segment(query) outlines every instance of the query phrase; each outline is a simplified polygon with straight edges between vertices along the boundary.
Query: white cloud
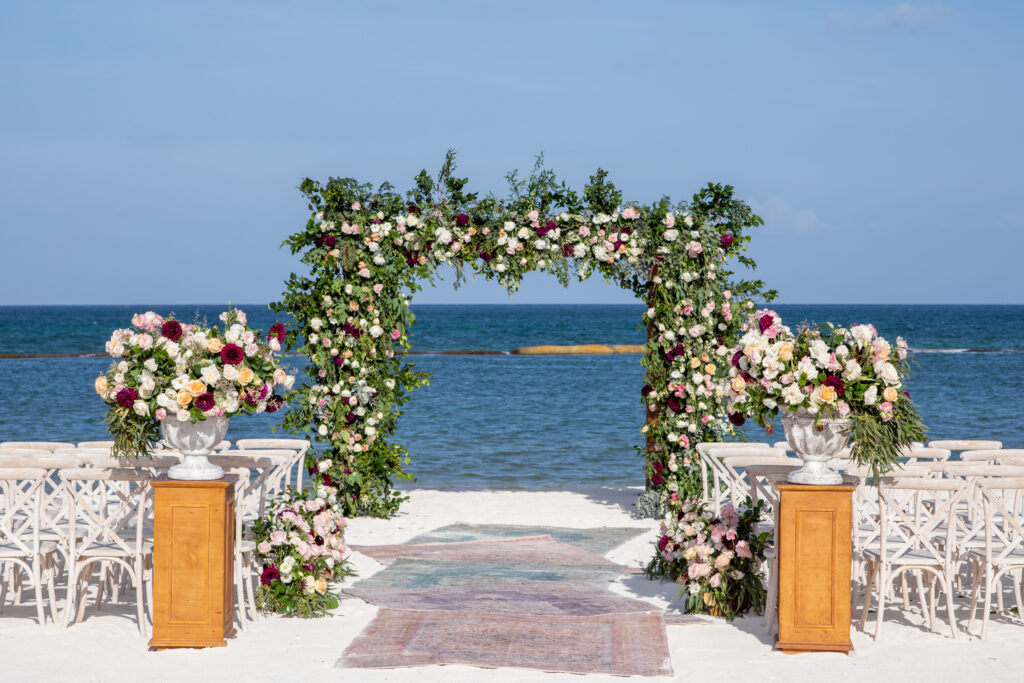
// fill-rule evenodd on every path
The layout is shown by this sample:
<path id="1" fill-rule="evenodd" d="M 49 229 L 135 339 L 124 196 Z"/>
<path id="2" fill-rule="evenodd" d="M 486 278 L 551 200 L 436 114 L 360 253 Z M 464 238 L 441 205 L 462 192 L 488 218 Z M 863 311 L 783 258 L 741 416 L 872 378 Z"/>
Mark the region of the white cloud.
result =
<path id="1" fill-rule="evenodd" d="M 834 11 L 829 15 L 830 23 L 834 26 L 850 30 L 867 31 L 885 31 L 920 28 L 937 24 L 951 17 L 954 13 L 951 7 L 940 4 L 927 6 L 905 3 L 868 15 L 855 15 Z"/>

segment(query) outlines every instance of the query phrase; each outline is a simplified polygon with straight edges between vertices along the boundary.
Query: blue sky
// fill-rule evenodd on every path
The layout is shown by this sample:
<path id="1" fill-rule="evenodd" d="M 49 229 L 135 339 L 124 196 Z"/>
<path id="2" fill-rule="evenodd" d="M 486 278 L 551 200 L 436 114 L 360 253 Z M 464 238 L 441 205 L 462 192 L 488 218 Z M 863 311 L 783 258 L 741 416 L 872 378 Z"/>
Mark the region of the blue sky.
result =
<path id="1" fill-rule="evenodd" d="M 351 176 L 406 188 L 419 168 L 436 169 L 449 146 L 458 149 L 460 169 L 480 191 L 503 191 L 506 170 L 528 168 L 539 150 L 562 177 L 579 187 L 597 166 L 605 167 L 630 199 L 686 198 L 708 180 L 731 183 L 767 220 L 752 249 L 762 278 L 781 291 L 783 302 L 1024 303 L 1018 264 L 1024 243 L 1024 128 L 1021 124 L 1024 9 L 1020 3 L 756 2 L 260 2 L 17 3 L 5 8 L 0 28 L 0 230 L 2 237 L 0 304 L 173 303 L 261 302 L 276 298 L 288 273 L 301 265 L 278 244 L 306 220 L 306 207 L 295 187 L 303 177 Z M 595 280 L 563 290 L 548 276 L 533 275 L 511 302 L 620 302 L 630 295 Z M 418 302 L 509 302 L 497 285 L 477 281 L 456 292 L 447 283 L 419 295 Z"/>

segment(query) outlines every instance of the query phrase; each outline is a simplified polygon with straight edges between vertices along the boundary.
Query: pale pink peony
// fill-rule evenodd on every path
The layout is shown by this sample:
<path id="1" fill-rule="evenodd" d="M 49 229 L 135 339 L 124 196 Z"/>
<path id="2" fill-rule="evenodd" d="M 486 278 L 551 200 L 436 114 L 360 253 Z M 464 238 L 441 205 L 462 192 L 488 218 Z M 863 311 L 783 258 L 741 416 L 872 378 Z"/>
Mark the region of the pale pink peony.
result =
<path id="1" fill-rule="evenodd" d="M 749 559 L 753 557 L 747 541 L 742 540 L 737 543 L 735 547 L 735 551 L 738 557 L 745 558 Z"/>
<path id="2" fill-rule="evenodd" d="M 261 541 L 257 546 L 258 553 L 266 555 L 270 552 L 272 547 L 270 543 L 266 541 Z"/>

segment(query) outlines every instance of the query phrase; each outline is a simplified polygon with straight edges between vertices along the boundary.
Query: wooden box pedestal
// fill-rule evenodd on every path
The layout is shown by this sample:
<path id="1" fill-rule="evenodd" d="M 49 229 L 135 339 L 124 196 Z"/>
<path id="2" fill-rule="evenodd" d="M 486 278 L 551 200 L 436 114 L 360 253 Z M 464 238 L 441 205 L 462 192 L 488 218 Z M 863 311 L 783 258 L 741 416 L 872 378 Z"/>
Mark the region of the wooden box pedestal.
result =
<path id="1" fill-rule="evenodd" d="M 152 481 L 155 496 L 153 599 L 153 636 L 148 645 L 157 649 L 185 647 L 226 647 L 225 639 L 234 636 L 233 570 L 234 554 L 234 474 L 212 481 L 169 480 L 164 474 Z"/>
<path id="2" fill-rule="evenodd" d="M 818 651 L 850 652 L 853 648 L 850 638 L 851 594 L 852 507 L 853 485 L 817 486 L 783 483 L 778 486 L 780 491 L 778 567 L 778 637 L 776 648 L 787 653 Z"/>

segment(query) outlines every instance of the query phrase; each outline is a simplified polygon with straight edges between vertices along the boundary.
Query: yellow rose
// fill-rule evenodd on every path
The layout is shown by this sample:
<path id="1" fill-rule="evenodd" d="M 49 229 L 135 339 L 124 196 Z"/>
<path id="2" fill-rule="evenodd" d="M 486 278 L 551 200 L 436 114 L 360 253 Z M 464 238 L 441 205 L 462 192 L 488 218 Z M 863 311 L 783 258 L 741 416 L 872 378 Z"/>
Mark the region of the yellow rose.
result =
<path id="1" fill-rule="evenodd" d="M 830 404 L 836 401 L 837 397 L 836 391 L 833 387 L 829 386 L 823 386 L 820 395 L 820 399 L 824 402 Z"/>
<path id="2" fill-rule="evenodd" d="M 188 406 L 192 399 L 192 396 L 186 391 L 180 391 L 177 395 L 177 402 L 180 408 L 184 408 Z"/>
<path id="3" fill-rule="evenodd" d="M 207 341 L 207 348 L 209 352 L 214 353 L 219 353 L 224 346 L 222 342 L 217 338 L 212 338 Z"/>
<path id="4" fill-rule="evenodd" d="M 701 362 L 699 358 L 694 357 L 690 361 L 691 368 L 695 369 L 700 366 Z"/>
<path id="5" fill-rule="evenodd" d="M 318 593 L 322 595 L 326 593 L 327 584 L 325 579 L 321 577 L 315 580 L 314 584 L 314 588 Z"/>
<path id="6" fill-rule="evenodd" d="M 207 387 L 206 383 L 198 379 L 193 379 L 188 382 L 187 386 L 187 390 L 193 397 L 197 397 L 202 394 L 207 392 Z"/>
<path id="7" fill-rule="evenodd" d="M 784 362 L 792 361 L 794 347 L 792 342 L 784 342 L 779 345 L 778 358 Z"/>
<path id="8" fill-rule="evenodd" d="M 732 381 L 732 386 L 733 390 L 739 393 L 745 391 L 746 383 L 742 377 L 736 376 Z"/>
<path id="9" fill-rule="evenodd" d="M 108 381 L 106 376 L 100 376 L 96 378 L 94 386 L 97 393 L 101 396 L 106 394 L 109 388 Z"/>
<path id="10" fill-rule="evenodd" d="M 712 363 L 708 363 L 705 367 L 705 371 L 707 374 L 711 374 L 715 373 L 716 369 L 716 365 Z"/>
<path id="11" fill-rule="evenodd" d="M 890 386 L 885 389 L 882 393 L 883 399 L 888 402 L 895 402 L 898 398 L 898 393 L 895 388 Z"/>
<path id="12" fill-rule="evenodd" d="M 249 368 L 245 366 L 241 366 L 239 369 L 238 378 L 238 382 L 243 385 L 247 385 L 253 380 L 254 376 L 254 372 Z"/>

